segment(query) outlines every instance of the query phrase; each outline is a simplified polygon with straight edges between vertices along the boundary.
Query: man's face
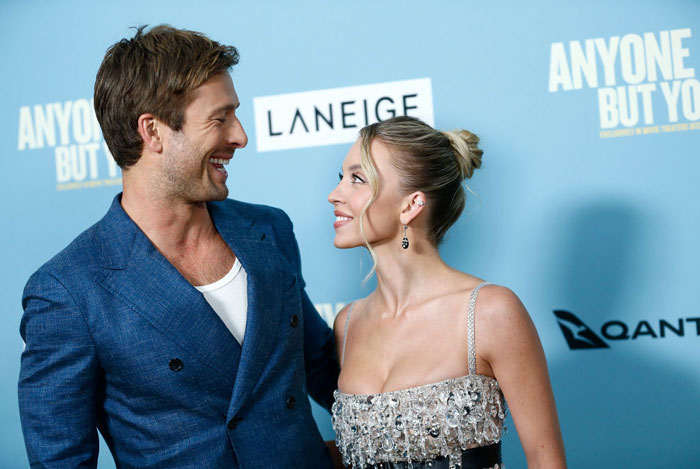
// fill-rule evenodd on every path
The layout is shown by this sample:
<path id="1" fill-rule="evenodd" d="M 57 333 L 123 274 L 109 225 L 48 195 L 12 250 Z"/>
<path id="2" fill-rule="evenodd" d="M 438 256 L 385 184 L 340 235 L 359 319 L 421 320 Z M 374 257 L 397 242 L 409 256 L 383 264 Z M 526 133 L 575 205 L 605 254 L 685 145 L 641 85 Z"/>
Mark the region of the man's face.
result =
<path id="1" fill-rule="evenodd" d="M 228 73 L 221 73 L 212 77 L 193 91 L 193 98 L 186 108 L 184 125 L 180 131 L 174 131 L 165 125 L 163 136 L 163 155 L 160 181 L 165 189 L 167 199 L 188 203 L 198 203 L 225 199 L 229 193 L 226 185 L 227 173 L 224 166 L 228 164 L 233 156 L 235 149 L 245 147 L 247 143 L 247 136 L 235 112 L 240 103 L 231 78 Z"/>

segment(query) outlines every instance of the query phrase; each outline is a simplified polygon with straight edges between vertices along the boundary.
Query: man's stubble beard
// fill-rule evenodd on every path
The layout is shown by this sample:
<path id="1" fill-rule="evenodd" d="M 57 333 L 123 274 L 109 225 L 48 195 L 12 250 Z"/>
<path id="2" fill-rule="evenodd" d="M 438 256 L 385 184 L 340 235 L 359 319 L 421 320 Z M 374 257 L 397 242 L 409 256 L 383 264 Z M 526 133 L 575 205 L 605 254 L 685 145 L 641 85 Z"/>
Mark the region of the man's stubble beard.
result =
<path id="1" fill-rule="evenodd" d="M 172 150 L 169 155 L 165 156 L 160 184 L 165 187 L 168 199 L 183 200 L 189 203 L 196 204 L 224 200 L 228 195 L 228 189 L 225 184 L 221 187 L 213 183 L 209 176 L 209 158 L 197 150 L 196 146 L 178 132 Z M 203 163 L 206 176 L 202 180 L 202 167 Z"/>

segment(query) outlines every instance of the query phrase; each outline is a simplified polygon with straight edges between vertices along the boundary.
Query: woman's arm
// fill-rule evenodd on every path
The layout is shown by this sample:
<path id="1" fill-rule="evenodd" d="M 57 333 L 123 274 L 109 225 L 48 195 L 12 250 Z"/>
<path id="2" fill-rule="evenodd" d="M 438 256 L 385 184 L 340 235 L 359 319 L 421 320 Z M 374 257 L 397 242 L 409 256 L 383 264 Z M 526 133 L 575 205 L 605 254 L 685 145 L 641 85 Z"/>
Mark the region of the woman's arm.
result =
<path id="1" fill-rule="evenodd" d="M 546 360 L 536 329 L 527 311 L 516 295 L 505 287 L 491 286 L 482 290 L 477 301 L 475 327 L 477 357 L 483 359 L 481 366 L 485 369 L 490 367 L 504 394 L 519 436 L 530 469 L 561 469 L 566 467 L 564 447 L 553 394 L 549 378 Z M 482 373 L 480 366 L 477 362 L 477 372 Z"/>

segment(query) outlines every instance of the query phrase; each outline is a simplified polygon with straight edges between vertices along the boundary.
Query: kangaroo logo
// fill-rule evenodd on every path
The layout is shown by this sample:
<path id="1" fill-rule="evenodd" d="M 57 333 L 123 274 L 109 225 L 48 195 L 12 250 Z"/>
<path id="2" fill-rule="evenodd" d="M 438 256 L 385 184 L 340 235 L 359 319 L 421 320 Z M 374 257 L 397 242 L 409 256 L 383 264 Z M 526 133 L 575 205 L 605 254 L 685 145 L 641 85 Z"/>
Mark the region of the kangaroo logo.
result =
<path id="1" fill-rule="evenodd" d="M 609 346 L 600 338 L 586 325 L 577 317 L 573 313 L 563 310 L 553 310 L 554 314 L 557 318 L 559 325 L 566 340 L 571 350 L 584 349 L 609 348 Z"/>

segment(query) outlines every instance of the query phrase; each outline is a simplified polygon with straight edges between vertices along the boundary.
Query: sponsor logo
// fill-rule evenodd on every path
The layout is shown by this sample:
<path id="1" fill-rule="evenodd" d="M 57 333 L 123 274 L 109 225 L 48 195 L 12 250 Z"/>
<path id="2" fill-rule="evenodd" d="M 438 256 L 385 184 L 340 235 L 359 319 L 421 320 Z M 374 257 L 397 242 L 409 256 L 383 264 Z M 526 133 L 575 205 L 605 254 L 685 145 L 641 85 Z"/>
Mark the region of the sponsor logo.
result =
<path id="1" fill-rule="evenodd" d="M 674 320 L 660 319 L 656 322 L 644 320 L 640 320 L 635 325 L 619 320 L 611 320 L 606 322 L 601 326 L 600 335 L 609 341 L 636 340 L 641 337 L 656 339 L 663 339 L 669 337 L 680 337 L 693 336 L 700 337 L 700 317 L 691 317 L 687 318 L 678 318 Z M 587 325 L 571 312 L 563 310 L 554 310 L 554 314 L 570 349 L 574 350 L 604 348 L 611 348 L 608 344 Z"/>
<path id="2" fill-rule="evenodd" d="M 434 119 L 431 82 L 430 78 L 418 79 L 284 94 L 254 98 L 254 107 L 257 147 L 258 152 L 318 146 L 353 142 L 357 137 L 359 129 L 367 125 L 399 115 L 408 115 L 420 118 L 429 124 L 434 126 Z"/>
<path id="3" fill-rule="evenodd" d="M 560 327 L 570 349 L 610 348 L 603 340 L 602 340 L 586 325 L 577 317 L 573 314 L 567 311 L 561 310 L 555 310 L 554 313 L 557 318 Z"/>
<path id="4" fill-rule="evenodd" d="M 79 99 L 72 101 L 58 102 L 19 107 L 18 151 L 52 149 L 56 168 L 56 190 L 82 189 L 116 185 L 121 185 L 121 174 L 104 141 L 96 118 L 91 100 Z"/>
<path id="5" fill-rule="evenodd" d="M 584 88 L 597 89 L 601 138 L 652 134 L 700 129 L 700 83 L 695 77 L 695 70 L 691 65 L 691 55 L 687 43 L 692 34 L 690 27 L 639 34 L 574 40 L 566 43 L 556 42 L 551 44 L 550 55 L 549 92 L 580 90 Z"/>

